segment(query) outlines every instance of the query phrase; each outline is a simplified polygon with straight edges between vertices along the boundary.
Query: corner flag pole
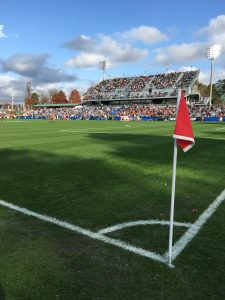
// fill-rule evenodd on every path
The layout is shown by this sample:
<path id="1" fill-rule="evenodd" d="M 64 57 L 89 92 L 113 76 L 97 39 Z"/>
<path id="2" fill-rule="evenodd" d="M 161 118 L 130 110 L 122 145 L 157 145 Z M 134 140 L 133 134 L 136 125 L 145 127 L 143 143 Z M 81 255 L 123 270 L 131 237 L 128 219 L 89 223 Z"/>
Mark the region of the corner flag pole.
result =
<path id="1" fill-rule="evenodd" d="M 174 145 L 173 162 L 172 181 L 171 201 L 170 214 L 170 221 L 169 240 L 169 264 L 171 267 L 172 259 L 172 251 L 173 235 L 173 231 L 174 213 L 175 193 L 176 177 L 177 158 L 177 146 L 176 139 L 174 139 Z M 179 102 L 181 94 L 181 89 L 178 89 L 177 100 L 177 109 L 178 111 Z"/>

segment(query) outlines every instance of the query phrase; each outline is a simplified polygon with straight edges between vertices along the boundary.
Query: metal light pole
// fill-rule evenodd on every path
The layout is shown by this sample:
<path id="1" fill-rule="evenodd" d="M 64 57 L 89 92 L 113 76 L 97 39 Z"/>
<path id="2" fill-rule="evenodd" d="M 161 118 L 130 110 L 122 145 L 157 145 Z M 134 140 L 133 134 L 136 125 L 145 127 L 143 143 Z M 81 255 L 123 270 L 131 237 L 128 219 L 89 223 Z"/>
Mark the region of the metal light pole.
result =
<path id="1" fill-rule="evenodd" d="M 212 103 L 212 89 L 213 73 L 213 62 L 220 54 L 221 49 L 221 45 L 211 45 L 213 46 L 208 46 L 206 49 L 206 54 L 207 58 L 211 61 L 211 65 L 210 78 L 210 101 L 209 106 L 211 109 Z"/>
<path id="2" fill-rule="evenodd" d="M 105 73 L 108 66 L 108 62 L 106 61 L 101 61 L 99 64 L 100 71 L 101 69 L 103 72 L 103 80 L 105 80 Z"/>
<path id="3" fill-rule="evenodd" d="M 11 109 L 13 112 L 14 98 L 14 90 L 12 87 L 11 98 Z"/>

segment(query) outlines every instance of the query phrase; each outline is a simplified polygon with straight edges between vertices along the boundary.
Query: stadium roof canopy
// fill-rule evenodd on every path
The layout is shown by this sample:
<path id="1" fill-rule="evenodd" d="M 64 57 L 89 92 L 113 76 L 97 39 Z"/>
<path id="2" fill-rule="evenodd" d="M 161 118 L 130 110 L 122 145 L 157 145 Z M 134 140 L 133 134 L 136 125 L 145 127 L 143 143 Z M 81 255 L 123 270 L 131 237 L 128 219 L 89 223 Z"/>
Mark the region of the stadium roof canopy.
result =
<path id="1" fill-rule="evenodd" d="M 63 103 L 65 104 L 38 104 L 32 106 L 34 107 L 74 107 L 79 105 L 81 104 L 67 104 Z"/>

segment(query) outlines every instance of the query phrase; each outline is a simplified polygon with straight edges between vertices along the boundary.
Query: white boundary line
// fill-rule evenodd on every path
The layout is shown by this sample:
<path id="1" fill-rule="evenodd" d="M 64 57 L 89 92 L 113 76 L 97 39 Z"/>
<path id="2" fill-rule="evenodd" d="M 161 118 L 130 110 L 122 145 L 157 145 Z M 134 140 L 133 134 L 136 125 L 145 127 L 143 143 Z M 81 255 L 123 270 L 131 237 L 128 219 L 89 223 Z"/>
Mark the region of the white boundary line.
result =
<path id="1" fill-rule="evenodd" d="M 224 189 L 221 193 L 199 217 L 190 227 L 178 241 L 174 244 L 172 252 L 172 260 L 175 260 L 177 256 L 181 253 L 188 244 L 198 233 L 201 228 L 213 214 L 225 199 L 225 191 Z M 168 252 L 166 252 L 164 257 L 168 257 Z"/>
<path id="2" fill-rule="evenodd" d="M 225 129 L 225 127 L 219 127 L 221 128 L 217 128 L 216 131 L 222 130 L 223 132 Z"/>
<path id="3" fill-rule="evenodd" d="M 76 130 L 72 130 L 72 129 L 70 130 L 58 130 L 59 132 L 70 133 L 88 133 L 86 134 L 97 133 L 114 134 L 116 134 L 119 133 L 112 130 L 108 131 L 102 131 L 98 130 L 96 131 L 89 129 L 91 130 L 80 129 Z M 138 129 L 133 131 L 130 131 L 124 130 L 128 127 L 121 127 L 120 129 L 125 129 L 123 130 L 118 132 L 121 133 L 124 134 L 130 133 L 128 134 L 144 133 L 149 134 L 151 130 L 147 129 L 149 128 Z M 130 127 L 129 128 L 135 129 L 138 127 Z M 163 135 L 166 137 L 167 137 L 167 135 Z M 101 128 L 102 130 L 105 128 Z M 117 128 L 119 128 L 118 126 Z"/>
<path id="4" fill-rule="evenodd" d="M 89 237 L 93 239 L 101 241 L 105 243 L 113 245 L 142 256 L 167 264 L 167 263 L 164 256 L 138 247 L 136 247 L 132 245 L 116 239 L 110 238 L 98 233 L 96 233 L 78 226 L 72 224 L 67 222 L 61 221 L 57 219 L 31 211 L 25 208 L 22 208 L 11 203 L 7 202 L 3 200 L 0 200 L 0 205 L 11 209 L 19 212 L 26 215 L 31 216 L 49 223 L 51 223 L 70 230 Z"/>
<path id="5" fill-rule="evenodd" d="M 97 232 L 100 234 L 104 234 L 119 230 L 123 229 L 123 228 L 135 226 L 144 225 L 170 225 L 170 223 L 169 221 L 161 220 L 139 220 L 141 221 L 136 221 L 123 223 L 112 226 L 102 229 Z M 174 222 L 174 226 L 178 226 L 189 227 L 193 224 L 189 223 Z"/>
<path id="6" fill-rule="evenodd" d="M 102 133 L 111 134 L 113 133 L 114 135 L 114 132 L 107 131 L 109 132 L 105 131 L 91 131 L 77 130 L 68 130 L 70 131 L 66 130 L 60 130 L 61 132 L 74 133 L 89 133 L 87 134 L 92 133 Z"/>
<path id="7" fill-rule="evenodd" d="M 116 129 L 120 128 L 118 129 L 130 127 L 132 126 L 126 126 L 127 124 L 123 126 L 117 126 L 113 127 L 111 126 L 112 127 L 108 126 L 96 127 L 90 129 L 83 127 L 72 129 L 62 129 L 58 131 L 63 132 L 70 132 L 85 131 L 89 131 L 87 130 L 91 131 L 92 129 L 98 131 L 98 129 L 101 130 L 109 129 L 111 130 Z"/>
<path id="8" fill-rule="evenodd" d="M 15 122 L 19 123 L 26 122 L 28 121 L 22 120 L 4 120 L 2 121 L 3 123 L 7 122 L 10 123 Z"/>
<path id="9" fill-rule="evenodd" d="M 203 139 L 210 139 L 221 140 L 225 140 L 225 138 L 217 137 L 205 136 L 200 137 Z"/>
<path id="10" fill-rule="evenodd" d="M 102 234 L 107 233 L 124 228 L 128 226 L 142 225 L 149 224 L 153 224 L 168 225 L 168 221 L 151 220 L 137 221 L 120 224 L 103 229 L 95 232 L 67 222 L 59 220 L 55 218 L 40 214 L 5 201 L 0 199 L 0 205 L 19 212 L 29 216 L 31 216 L 46 222 L 51 223 L 70 230 L 89 237 L 93 239 L 101 241 L 105 243 L 110 244 L 134 253 L 168 265 L 168 252 L 162 255 L 132 245 L 119 240 L 107 237 Z M 198 233 L 201 228 L 213 214 L 225 199 L 225 189 L 221 193 L 199 217 L 193 224 L 176 222 L 173 225 L 189 227 L 189 228 L 184 234 L 174 245 L 172 249 L 172 260 L 173 262 L 176 258 L 185 248 Z"/>

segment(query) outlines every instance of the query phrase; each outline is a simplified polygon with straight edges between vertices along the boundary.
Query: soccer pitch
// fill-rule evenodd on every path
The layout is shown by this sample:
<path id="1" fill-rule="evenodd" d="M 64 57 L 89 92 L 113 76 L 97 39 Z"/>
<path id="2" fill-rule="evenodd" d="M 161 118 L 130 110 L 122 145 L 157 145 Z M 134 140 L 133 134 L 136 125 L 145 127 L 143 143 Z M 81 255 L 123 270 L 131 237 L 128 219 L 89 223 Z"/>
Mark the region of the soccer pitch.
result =
<path id="1" fill-rule="evenodd" d="M 225 256 L 224 252 L 225 238 L 225 204 L 223 192 L 225 188 L 224 155 L 225 151 L 225 124 L 193 123 L 196 144 L 188 153 L 178 152 L 177 176 L 175 205 L 174 250 L 177 254 L 173 261 L 175 268 L 171 269 L 166 263 L 166 254 L 168 246 L 170 201 L 173 148 L 173 122 L 133 122 L 125 123 L 113 121 L 27 121 L 13 120 L 0 123 L 1 153 L 0 192 L 0 234 L 1 238 L 0 251 L 0 299 L 183 299 L 223 299 L 225 295 Z"/>

